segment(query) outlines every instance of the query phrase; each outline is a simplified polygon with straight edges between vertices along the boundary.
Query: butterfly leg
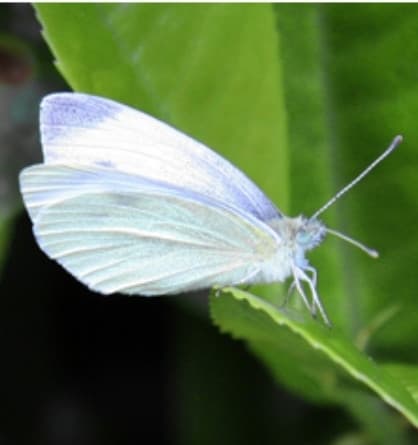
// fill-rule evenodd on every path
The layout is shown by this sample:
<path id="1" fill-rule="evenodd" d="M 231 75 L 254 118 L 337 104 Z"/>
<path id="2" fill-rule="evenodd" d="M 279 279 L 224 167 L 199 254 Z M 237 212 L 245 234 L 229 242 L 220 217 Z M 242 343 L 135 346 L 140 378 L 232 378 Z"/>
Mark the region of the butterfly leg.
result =
<path id="1" fill-rule="evenodd" d="M 316 288 L 317 284 L 317 272 L 315 268 L 311 266 L 307 266 L 303 269 L 306 271 L 310 272 L 312 274 L 312 278 L 311 279 L 314 287 Z"/>
<path id="2" fill-rule="evenodd" d="M 294 280 L 292 284 L 294 284 L 294 286 L 298 292 L 302 299 L 304 303 L 312 315 L 313 315 L 313 309 L 311 306 L 303 288 L 301 284 L 300 279 L 304 280 L 302 275 L 301 275 L 302 270 L 294 266 L 293 265 L 292 270 Z"/>
<path id="3" fill-rule="evenodd" d="M 292 293 L 296 287 L 295 281 L 293 281 L 289 287 L 287 291 L 286 295 L 283 302 L 280 304 L 280 308 L 285 308 L 289 302 L 290 298 L 290 297 Z"/>
<path id="4" fill-rule="evenodd" d="M 310 266 L 306 266 L 303 270 L 311 273 L 311 276 L 310 281 L 311 281 L 314 288 L 316 289 L 317 285 L 317 272 L 315 268 Z M 315 300 L 313 297 L 312 310 L 312 314 L 315 318 L 317 310 L 317 305 L 315 304 Z"/>
<path id="5" fill-rule="evenodd" d="M 215 296 L 217 298 L 219 298 L 222 292 L 222 288 L 217 286 L 216 285 L 216 289 L 214 286 Z"/>
<path id="6" fill-rule="evenodd" d="M 302 269 L 297 269 L 297 271 L 301 280 L 306 282 L 310 288 L 313 300 L 313 303 L 311 312 L 314 317 L 316 312 L 316 308 L 318 308 L 321 315 L 325 323 L 331 328 L 332 325 L 326 313 L 316 289 L 314 283 L 316 283 L 316 270 L 312 278 L 307 275 Z"/>

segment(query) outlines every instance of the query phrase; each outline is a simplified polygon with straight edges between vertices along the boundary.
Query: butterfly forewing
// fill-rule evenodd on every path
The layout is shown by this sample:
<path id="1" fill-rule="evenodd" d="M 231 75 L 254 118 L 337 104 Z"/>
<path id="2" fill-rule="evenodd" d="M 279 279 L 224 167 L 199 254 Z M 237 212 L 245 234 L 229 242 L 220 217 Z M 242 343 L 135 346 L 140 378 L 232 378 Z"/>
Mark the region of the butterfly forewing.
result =
<path id="1" fill-rule="evenodd" d="M 267 221 L 281 216 L 278 210 L 256 185 L 230 163 L 200 143 L 173 128 L 146 114 L 107 99 L 76 93 L 61 93 L 48 96 L 43 100 L 41 107 L 41 132 L 45 163 L 50 164 L 57 163 L 69 165 L 77 164 L 106 167 L 113 170 L 128 173 L 152 180 L 160 181 L 173 187 L 178 187 L 207 196 L 244 211 L 263 221 Z"/>

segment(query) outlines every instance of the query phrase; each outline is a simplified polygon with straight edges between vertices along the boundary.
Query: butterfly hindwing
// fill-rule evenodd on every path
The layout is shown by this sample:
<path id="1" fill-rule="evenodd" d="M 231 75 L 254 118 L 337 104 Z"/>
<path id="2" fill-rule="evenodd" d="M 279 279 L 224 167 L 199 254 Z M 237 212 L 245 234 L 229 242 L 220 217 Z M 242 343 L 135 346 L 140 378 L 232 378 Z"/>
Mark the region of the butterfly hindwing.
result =
<path id="1" fill-rule="evenodd" d="M 21 189 L 34 223 L 34 233 L 41 248 L 52 258 L 90 288 L 105 294 L 116 292 L 149 295 L 177 293 L 217 285 L 238 284 L 257 274 L 260 264 L 274 254 L 278 240 L 273 231 L 255 218 L 222 205 L 213 200 L 144 179 L 135 182 L 136 177 L 111 170 L 54 164 L 33 166 L 21 174 Z"/>

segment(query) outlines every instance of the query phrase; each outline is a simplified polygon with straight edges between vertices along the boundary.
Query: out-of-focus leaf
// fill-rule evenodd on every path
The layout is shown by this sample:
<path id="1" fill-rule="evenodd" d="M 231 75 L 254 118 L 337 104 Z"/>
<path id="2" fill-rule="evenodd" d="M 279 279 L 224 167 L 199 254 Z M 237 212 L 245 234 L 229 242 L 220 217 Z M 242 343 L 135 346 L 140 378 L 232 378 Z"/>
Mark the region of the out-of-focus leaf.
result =
<path id="1" fill-rule="evenodd" d="M 416 304 L 418 241 L 418 232 L 415 222 L 418 216 L 417 167 L 418 128 L 415 117 L 418 111 L 418 73 L 415 62 L 418 55 L 418 8 L 414 5 L 387 4 L 383 5 L 364 4 L 345 8 L 341 5 L 328 5 L 320 8 L 319 23 L 322 29 L 323 41 L 324 75 L 327 81 L 327 104 L 329 112 L 329 129 L 335 152 L 332 156 L 339 185 L 344 184 L 343 178 L 350 178 L 385 148 L 396 134 L 404 134 L 404 142 L 394 154 L 355 190 L 350 193 L 339 207 L 339 228 L 377 248 L 382 256 L 379 260 L 372 262 L 349 247 L 345 248 L 345 276 L 347 316 L 351 315 L 354 336 L 395 305 L 401 311 Z M 370 348 L 388 350 L 387 345 L 392 344 L 409 352 L 409 360 L 416 360 L 418 349 L 416 334 L 418 323 L 418 311 L 413 311 L 402 324 L 397 316 L 387 320 L 380 335 L 371 338 Z M 396 354 L 396 347 L 391 351 Z"/>

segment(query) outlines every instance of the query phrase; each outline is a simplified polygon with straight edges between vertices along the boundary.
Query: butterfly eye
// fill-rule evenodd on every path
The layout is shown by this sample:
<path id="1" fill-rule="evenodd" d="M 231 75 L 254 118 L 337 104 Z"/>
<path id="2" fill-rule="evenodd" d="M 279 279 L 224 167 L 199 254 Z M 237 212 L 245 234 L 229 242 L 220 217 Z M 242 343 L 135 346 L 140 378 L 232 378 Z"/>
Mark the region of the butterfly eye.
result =
<path id="1" fill-rule="evenodd" d="M 309 244 L 311 241 L 311 237 L 312 239 L 311 233 L 304 229 L 300 229 L 297 233 L 296 238 L 297 243 L 303 245 Z"/>

